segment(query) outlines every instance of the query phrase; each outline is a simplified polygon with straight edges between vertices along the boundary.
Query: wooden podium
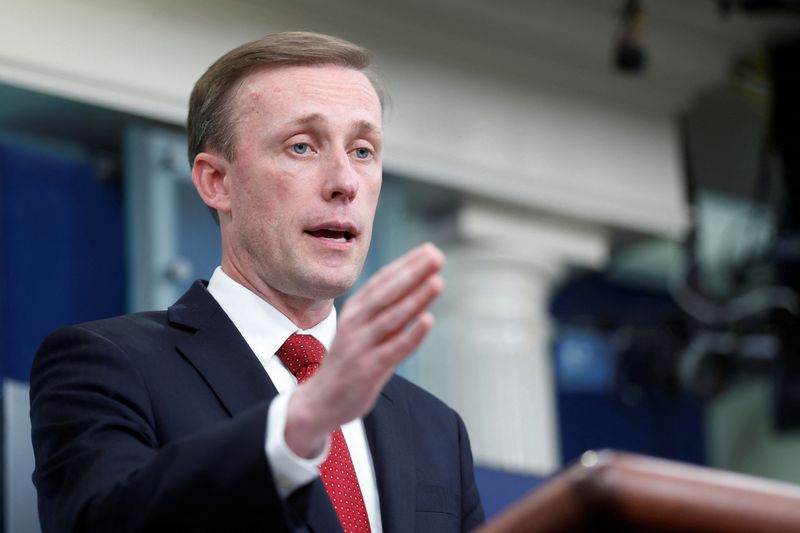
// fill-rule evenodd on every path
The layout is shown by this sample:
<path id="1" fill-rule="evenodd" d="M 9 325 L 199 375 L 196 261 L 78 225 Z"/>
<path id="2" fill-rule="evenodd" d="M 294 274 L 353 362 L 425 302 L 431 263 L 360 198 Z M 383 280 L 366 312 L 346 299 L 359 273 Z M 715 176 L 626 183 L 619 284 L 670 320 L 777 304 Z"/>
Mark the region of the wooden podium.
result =
<path id="1" fill-rule="evenodd" d="M 764 533 L 800 532 L 800 486 L 637 455 L 605 451 L 586 453 L 576 464 L 552 478 L 525 498 L 476 531 L 481 533 L 628 532 L 675 532 Z"/>

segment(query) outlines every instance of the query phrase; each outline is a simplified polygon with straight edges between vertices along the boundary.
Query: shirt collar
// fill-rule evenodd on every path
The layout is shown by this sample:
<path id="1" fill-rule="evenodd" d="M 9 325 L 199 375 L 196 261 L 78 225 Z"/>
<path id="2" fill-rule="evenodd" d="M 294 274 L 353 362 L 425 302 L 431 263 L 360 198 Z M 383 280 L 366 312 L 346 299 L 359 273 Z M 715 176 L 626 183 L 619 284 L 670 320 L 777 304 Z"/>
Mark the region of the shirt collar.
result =
<path id="1" fill-rule="evenodd" d="M 336 310 L 333 306 L 328 316 L 310 329 L 302 330 L 287 317 L 262 298 L 228 276 L 221 268 L 217 266 L 209 281 L 208 290 L 251 347 L 257 347 L 264 352 L 258 356 L 268 356 L 274 354 L 291 334 L 296 333 L 312 335 L 329 350 L 336 332 Z"/>

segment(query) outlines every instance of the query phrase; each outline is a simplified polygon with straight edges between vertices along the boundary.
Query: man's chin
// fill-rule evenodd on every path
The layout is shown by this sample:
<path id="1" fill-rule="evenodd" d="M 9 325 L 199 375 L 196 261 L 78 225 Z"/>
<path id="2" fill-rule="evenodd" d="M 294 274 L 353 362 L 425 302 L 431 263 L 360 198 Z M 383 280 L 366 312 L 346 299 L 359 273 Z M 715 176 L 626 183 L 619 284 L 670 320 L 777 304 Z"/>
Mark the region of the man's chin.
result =
<path id="1" fill-rule="evenodd" d="M 332 277 L 328 276 L 321 276 L 315 279 L 308 279 L 302 288 L 300 289 L 308 294 L 310 298 L 320 300 L 332 300 L 344 294 L 352 288 L 356 281 L 358 276 L 351 276 Z"/>

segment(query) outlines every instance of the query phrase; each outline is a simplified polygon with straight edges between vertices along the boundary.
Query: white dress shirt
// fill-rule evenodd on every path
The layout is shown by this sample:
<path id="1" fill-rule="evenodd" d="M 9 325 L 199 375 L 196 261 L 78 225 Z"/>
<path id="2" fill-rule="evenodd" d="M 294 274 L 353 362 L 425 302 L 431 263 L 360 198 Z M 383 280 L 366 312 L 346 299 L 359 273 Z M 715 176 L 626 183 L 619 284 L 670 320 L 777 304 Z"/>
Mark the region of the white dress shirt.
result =
<path id="1" fill-rule="evenodd" d="M 296 333 L 312 335 L 329 349 L 336 332 L 336 310 L 332 308 L 331 313 L 317 325 L 307 330 L 301 330 L 284 315 L 260 297 L 229 277 L 221 268 L 217 266 L 209 282 L 208 290 L 234 324 L 261 363 L 279 394 L 270 404 L 265 441 L 265 450 L 279 492 L 284 498 L 319 475 L 318 467 L 328 454 L 329 440 L 320 454 L 312 459 L 304 459 L 293 453 L 285 442 L 284 431 L 287 415 L 288 400 L 297 386 L 297 379 L 282 363 L 276 353 L 290 335 Z M 343 434 L 352 458 L 355 470 L 363 496 L 372 532 L 378 533 L 382 532 L 380 509 L 374 468 L 362 420 L 356 419 L 342 426 Z"/>

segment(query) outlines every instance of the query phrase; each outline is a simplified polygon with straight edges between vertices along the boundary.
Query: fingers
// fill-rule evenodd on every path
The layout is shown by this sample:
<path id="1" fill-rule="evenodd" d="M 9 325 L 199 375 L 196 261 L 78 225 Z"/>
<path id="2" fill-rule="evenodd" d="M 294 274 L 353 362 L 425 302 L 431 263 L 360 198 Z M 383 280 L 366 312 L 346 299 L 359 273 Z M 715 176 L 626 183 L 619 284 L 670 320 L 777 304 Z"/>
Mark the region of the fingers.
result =
<path id="1" fill-rule="evenodd" d="M 433 315 L 425 310 L 411 326 L 400 331 L 393 337 L 386 340 L 381 346 L 377 355 L 379 357 L 385 357 L 391 360 L 392 364 L 392 368 L 404 360 L 419 347 L 424 339 L 433 327 L 434 321 Z"/>
<path id="2" fill-rule="evenodd" d="M 437 273 L 428 278 L 393 305 L 386 307 L 383 312 L 377 315 L 370 325 L 369 334 L 370 344 L 378 343 L 385 339 L 408 327 L 409 323 L 420 318 L 421 314 L 430 306 L 434 299 L 440 295 L 445 283 Z"/>
<path id="3" fill-rule="evenodd" d="M 370 280 L 365 288 L 372 285 L 379 286 L 381 277 L 391 279 L 398 273 L 408 268 L 412 263 L 432 254 L 434 255 L 442 253 L 435 246 L 430 243 L 425 243 L 412 249 L 402 256 L 379 270 Z"/>
<path id="4" fill-rule="evenodd" d="M 444 256 L 435 246 L 428 244 L 416 248 L 383 269 L 346 303 L 339 318 L 337 333 L 329 352 L 316 375 L 306 382 L 301 397 L 321 409 L 316 411 L 312 426 L 316 430 L 330 423 L 339 424 L 362 415 L 370 409 L 384 384 L 390 377 L 396 365 L 416 350 L 433 326 L 433 316 L 426 310 L 443 289 L 443 281 L 438 273 L 443 264 Z"/>
<path id="5" fill-rule="evenodd" d="M 351 307 L 357 307 L 355 321 L 360 322 L 369 320 L 385 308 L 393 304 L 410 292 L 417 288 L 442 268 L 444 261 L 444 256 L 436 247 L 428 243 L 414 249 L 378 272 L 369 281 L 358 293 L 351 298 L 352 302 Z"/>

